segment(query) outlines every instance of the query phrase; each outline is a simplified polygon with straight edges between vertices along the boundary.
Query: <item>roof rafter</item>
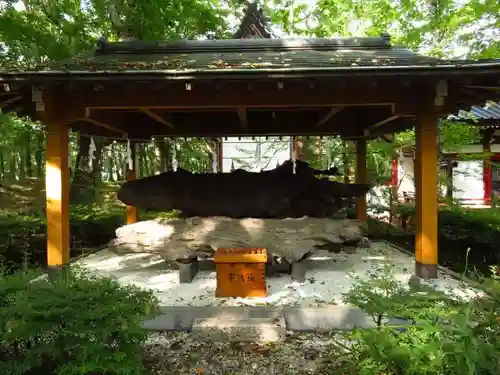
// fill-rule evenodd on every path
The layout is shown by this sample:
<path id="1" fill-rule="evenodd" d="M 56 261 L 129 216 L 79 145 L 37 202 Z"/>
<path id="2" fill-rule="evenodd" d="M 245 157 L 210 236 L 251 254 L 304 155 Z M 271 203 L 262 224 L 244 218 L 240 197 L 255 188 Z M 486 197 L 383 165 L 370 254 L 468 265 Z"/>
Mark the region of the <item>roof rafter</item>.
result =
<path id="1" fill-rule="evenodd" d="M 170 122 L 166 120 L 158 114 L 147 108 L 140 108 L 140 111 L 146 114 L 158 122 L 172 129 L 174 129 L 174 125 Z"/>

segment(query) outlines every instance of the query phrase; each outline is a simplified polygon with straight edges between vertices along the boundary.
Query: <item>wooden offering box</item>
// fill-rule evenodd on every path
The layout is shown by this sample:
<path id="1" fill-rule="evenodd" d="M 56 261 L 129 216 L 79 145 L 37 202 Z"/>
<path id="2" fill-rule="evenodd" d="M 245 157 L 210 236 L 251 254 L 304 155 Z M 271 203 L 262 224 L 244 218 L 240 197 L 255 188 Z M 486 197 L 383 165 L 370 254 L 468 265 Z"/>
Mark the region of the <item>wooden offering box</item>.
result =
<path id="1" fill-rule="evenodd" d="M 240 248 L 218 248 L 213 259 L 216 266 L 217 282 L 216 297 L 263 297 L 267 296 L 267 290 L 265 274 L 266 263 L 268 258 L 266 249 Z"/>

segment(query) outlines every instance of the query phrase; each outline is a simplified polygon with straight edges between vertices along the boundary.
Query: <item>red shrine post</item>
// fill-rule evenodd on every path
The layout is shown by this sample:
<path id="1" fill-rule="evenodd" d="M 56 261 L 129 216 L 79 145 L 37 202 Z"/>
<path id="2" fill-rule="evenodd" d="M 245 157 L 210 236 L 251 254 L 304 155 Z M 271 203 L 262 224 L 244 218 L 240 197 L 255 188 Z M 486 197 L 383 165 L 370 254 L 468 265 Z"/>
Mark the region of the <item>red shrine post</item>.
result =
<path id="1" fill-rule="evenodd" d="M 58 267 L 69 263 L 69 199 L 68 128 L 90 135 L 121 138 L 126 133 L 131 141 L 157 136 L 174 137 L 275 136 L 319 136 L 337 135 L 357 142 L 357 182 L 366 181 L 366 140 L 415 127 L 417 139 L 416 197 L 417 213 L 417 233 L 415 243 L 416 276 L 436 278 L 438 249 L 437 236 L 437 123 L 439 118 L 491 99 L 492 87 L 500 80 L 500 62 L 496 60 L 476 62 L 470 61 L 444 61 L 416 54 L 404 48 L 392 46 L 388 35 L 379 37 L 322 39 L 269 39 L 178 41 L 152 43 L 133 41 L 111 43 L 100 42 L 93 56 L 42 66 L 35 70 L 0 72 L 0 102 L 5 103 L 3 111 L 13 110 L 45 121 L 47 134 L 47 259 L 49 267 Z M 360 198 L 357 205 L 358 218 L 366 218 L 366 201 Z M 129 221 L 135 220 L 130 210 Z"/>

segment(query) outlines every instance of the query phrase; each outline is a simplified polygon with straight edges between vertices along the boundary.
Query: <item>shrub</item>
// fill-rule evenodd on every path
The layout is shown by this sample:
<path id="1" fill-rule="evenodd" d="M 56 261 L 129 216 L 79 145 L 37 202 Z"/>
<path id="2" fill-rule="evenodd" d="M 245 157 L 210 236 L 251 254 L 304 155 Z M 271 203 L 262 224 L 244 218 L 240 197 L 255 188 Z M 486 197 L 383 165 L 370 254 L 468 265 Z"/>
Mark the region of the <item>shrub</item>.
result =
<path id="1" fill-rule="evenodd" d="M 439 263 L 459 272 L 463 272 L 466 262 L 485 274 L 489 272 L 489 266 L 500 263 L 500 209 L 496 208 L 484 209 L 468 209 L 455 206 L 442 207 L 439 213 Z M 369 224 L 370 235 L 375 238 L 383 238 L 407 248 L 412 251 L 413 245 L 414 232 L 412 228 L 406 231 L 372 220 Z M 406 205 L 398 206 L 398 212 L 405 215 L 414 217 L 415 211 L 413 207 Z"/>
<path id="2" fill-rule="evenodd" d="M 378 325 L 372 329 L 356 330 L 346 336 L 353 343 L 351 347 L 342 346 L 348 355 L 344 365 L 352 374 L 369 375 L 383 374 L 388 375 L 454 375 L 458 374 L 477 375 L 491 375 L 500 373 L 500 362 L 497 354 L 500 349 L 500 332 L 497 317 L 500 312 L 500 284 L 490 287 L 490 296 L 469 302 L 452 295 L 437 291 L 429 287 L 410 287 L 395 280 L 390 273 L 390 265 L 386 265 L 383 269 L 371 275 L 365 280 L 358 280 L 357 284 L 345 297 L 345 301 L 359 307 L 372 316 Z"/>
<path id="3" fill-rule="evenodd" d="M 93 277 L 78 270 L 74 270 L 60 275 L 50 282 L 42 278 L 32 282 L 33 278 L 42 274 L 34 271 L 20 271 L 10 275 L 1 275 L 0 280 L 0 365 L 3 375 L 39 374 L 78 375 L 97 374 L 144 375 L 144 370 L 141 361 L 141 344 L 146 340 L 147 334 L 141 327 L 141 320 L 146 317 L 153 317 L 157 311 L 157 301 L 150 292 L 127 286 L 122 286 L 110 279 Z"/>
<path id="4" fill-rule="evenodd" d="M 37 266 L 46 266 L 46 229 L 45 218 L 35 214 L 31 215 L 5 215 L 0 215 L 0 261 L 11 271 L 18 270 L 26 263 Z M 99 247 L 105 244 L 114 237 L 115 230 L 124 224 L 124 209 L 103 209 L 96 206 L 73 206 L 71 210 L 71 239 L 72 255 L 76 256 L 82 253 L 82 249 Z"/>
<path id="5" fill-rule="evenodd" d="M 26 264 L 42 267 L 46 265 L 46 227 L 45 218 L 38 214 L 24 215 L 0 214 L 0 263 L 4 264 L 11 272 L 22 268 Z M 71 250 L 72 256 L 78 256 L 90 250 L 104 245 L 115 236 L 115 230 L 125 224 L 125 212 L 124 207 L 116 206 L 102 207 L 98 205 L 88 206 L 71 206 Z M 167 218 L 176 216 L 178 212 L 169 212 L 163 213 L 149 212 L 140 216 L 145 220 L 161 216 Z"/>

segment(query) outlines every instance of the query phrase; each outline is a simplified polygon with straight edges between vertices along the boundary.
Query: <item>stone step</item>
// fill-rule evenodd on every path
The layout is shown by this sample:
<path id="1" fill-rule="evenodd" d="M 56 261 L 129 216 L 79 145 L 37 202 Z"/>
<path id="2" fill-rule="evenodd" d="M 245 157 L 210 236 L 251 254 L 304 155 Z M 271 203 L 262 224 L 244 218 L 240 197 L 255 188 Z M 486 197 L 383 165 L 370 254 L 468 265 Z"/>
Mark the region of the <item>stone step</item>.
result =
<path id="1" fill-rule="evenodd" d="M 232 307 L 200 306 L 166 306 L 161 308 L 161 314 L 154 319 L 143 322 L 143 328 L 154 331 L 191 331 L 195 321 L 205 320 L 220 317 L 224 317 L 229 320 L 236 320 L 241 321 L 255 319 L 262 319 L 272 321 L 278 318 L 284 319 L 287 331 L 318 332 L 336 330 L 349 330 L 355 327 L 362 328 L 372 327 L 374 324 L 373 319 L 358 308 L 345 306 L 302 307 L 298 306 L 268 307 Z"/>
<path id="2" fill-rule="evenodd" d="M 193 322 L 191 333 L 195 339 L 206 341 L 227 342 L 277 342 L 283 340 L 286 334 L 285 322 L 283 317 L 271 318 L 254 318 L 236 319 L 229 316 L 221 315 L 207 318 L 195 319 Z"/>

